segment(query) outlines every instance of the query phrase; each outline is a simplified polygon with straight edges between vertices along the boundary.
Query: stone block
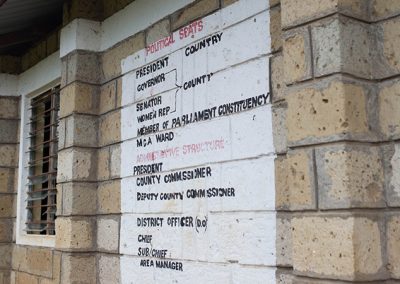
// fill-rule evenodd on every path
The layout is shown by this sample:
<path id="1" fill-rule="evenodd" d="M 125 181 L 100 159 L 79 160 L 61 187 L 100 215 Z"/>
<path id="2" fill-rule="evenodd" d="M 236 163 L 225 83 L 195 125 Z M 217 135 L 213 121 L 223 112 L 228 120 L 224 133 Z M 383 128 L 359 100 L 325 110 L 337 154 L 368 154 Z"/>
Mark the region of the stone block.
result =
<path id="1" fill-rule="evenodd" d="M 116 91 L 116 107 L 121 107 L 122 103 L 122 78 L 118 78 L 117 80 Z"/>
<path id="2" fill-rule="evenodd" d="M 0 167 L 14 167 L 18 166 L 18 145 L 9 144 L 5 144 L 1 145 L 0 143 Z"/>
<path id="3" fill-rule="evenodd" d="M 104 77 L 103 80 L 106 81 L 113 79 L 121 74 L 121 61 L 125 58 L 139 50 L 145 48 L 145 35 L 143 31 L 131 37 L 112 47 L 103 53 L 101 61 L 102 65 L 102 69 Z"/>
<path id="4" fill-rule="evenodd" d="M 396 207 L 400 206 L 400 144 L 391 144 L 384 147 L 384 148 L 385 176 L 386 180 L 385 183 L 387 195 L 387 201 L 388 205 L 392 207 Z"/>
<path id="5" fill-rule="evenodd" d="M 304 28 L 294 30 L 284 33 L 283 50 L 283 64 L 285 80 L 286 84 L 292 84 L 292 83 L 312 78 L 311 48 L 310 43 L 310 39 L 308 29 Z"/>
<path id="6" fill-rule="evenodd" d="M 13 232 L 13 220 L 11 219 L 0 219 L 0 243 L 11 242 L 12 242 Z"/>
<path id="7" fill-rule="evenodd" d="M 382 159 L 382 153 L 380 148 L 367 145 L 364 146 L 360 145 L 345 144 L 316 149 L 316 160 L 318 181 L 319 193 L 319 207 L 322 209 L 341 209 L 348 208 L 385 207 L 383 166 Z"/>
<path id="8" fill-rule="evenodd" d="M 371 69 L 373 65 L 371 62 L 372 58 L 370 49 L 372 43 L 369 25 L 358 21 L 339 16 L 327 21 L 320 22 L 312 27 L 312 32 L 314 60 L 314 70 L 315 76 L 324 76 L 332 73 L 343 72 L 351 74 L 360 77 L 367 78 L 371 78 Z"/>
<path id="9" fill-rule="evenodd" d="M 112 252 L 117 253 L 119 248 L 119 230 L 120 224 L 119 217 L 100 217 L 97 221 L 97 246 L 99 250 L 108 252 Z"/>
<path id="10" fill-rule="evenodd" d="M 64 250 L 85 251 L 92 250 L 95 245 L 95 220 L 92 218 L 81 218 L 61 217 L 56 218 L 56 248 Z"/>
<path id="11" fill-rule="evenodd" d="M 199 0 L 194 3 L 190 6 L 174 13 L 171 17 L 171 26 L 172 32 L 179 28 L 187 24 L 196 19 L 203 17 L 208 14 L 218 9 L 220 4 L 218 0 Z"/>
<path id="12" fill-rule="evenodd" d="M 113 80 L 113 81 L 107 83 L 103 85 L 100 89 L 100 99 L 99 110 L 99 114 L 102 114 L 110 111 L 115 109 L 117 107 L 116 104 L 116 98 L 117 80 Z"/>
<path id="13" fill-rule="evenodd" d="M 381 220 L 364 213 L 362 216 L 342 214 L 335 215 L 319 215 L 299 216 L 292 219 L 293 259 L 293 267 L 296 274 L 327 279 L 332 279 L 354 281 L 386 279 L 387 275 L 382 253 L 383 237 L 382 239 L 383 225 Z"/>
<path id="14" fill-rule="evenodd" d="M 69 183 L 61 184 L 62 190 L 62 211 L 60 215 L 68 216 L 69 215 L 91 215 L 96 214 L 96 210 L 97 202 L 96 204 L 97 192 L 96 194 L 97 188 L 96 184 L 92 183 Z"/>
<path id="15" fill-rule="evenodd" d="M 378 98 L 379 102 L 379 120 L 380 130 L 384 136 L 388 139 L 400 139 L 400 110 L 398 106 L 400 105 L 400 81 L 398 80 L 387 82 L 381 85 Z"/>
<path id="16" fill-rule="evenodd" d="M 379 0 L 372 0 L 371 7 L 371 14 L 373 19 L 375 20 L 379 20 L 395 16 L 400 14 L 400 2 L 396 0 L 383 0 L 385 1 Z"/>
<path id="17" fill-rule="evenodd" d="M 0 269 L 8 269 L 11 267 L 12 255 L 12 248 L 11 244 L 0 244 Z"/>
<path id="18" fill-rule="evenodd" d="M 39 284 L 39 278 L 33 275 L 27 273 L 21 272 L 16 272 L 15 275 L 15 284 Z"/>
<path id="19" fill-rule="evenodd" d="M 400 41 L 400 33 L 399 28 L 400 22 L 400 18 L 396 17 L 382 22 L 376 25 L 376 34 L 374 50 L 375 59 L 376 67 L 374 66 L 375 70 L 374 77 L 378 79 L 389 77 L 399 74 L 400 70 L 400 52 L 398 48 Z"/>
<path id="20" fill-rule="evenodd" d="M 386 232 L 387 240 L 388 268 L 390 272 L 392 278 L 400 279 L 400 215 L 397 213 L 392 213 L 387 216 Z"/>
<path id="21" fill-rule="evenodd" d="M 281 269 L 278 269 L 276 273 L 276 283 L 279 284 L 293 284 L 297 282 L 293 282 L 293 275 L 291 275 L 289 271 Z"/>
<path id="22" fill-rule="evenodd" d="M 22 66 L 21 61 L 21 57 L 17 56 L 6 55 L 2 55 L 1 57 L 0 55 L 0 73 L 13 74 L 17 75 L 21 73 L 21 68 Z"/>
<path id="23" fill-rule="evenodd" d="M 58 136 L 58 149 L 59 151 L 65 148 L 66 146 L 66 122 L 68 118 L 63 118 L 59 119 L 57 128 Z"/>
<path id="24" fill-rule="evenodd" d="M 276 191 L 276 205 L 277 209 L 289 210 L 293 210 L 316 209 L 316 196 L 315 191 L 316 189 L 314 173 L 314 154 L 312 150 L 289 151 L 286 157 L 278 157 L 275 161 Z"/>
<path id="25" fill-rule="evenodd" d="M 284 99 L 285 90 L 284 75 L 283 55 L 282 54 L 278 54 L 278 55 L 272 57 L 270 61 L 271 71 L 271 88 L 270 92 L 272 93 L 272 101 L 274 102 L 279 101 Z"/>
<path id="26" fill-rule="evenodd" d="M 67 84 L 77 81 L 85 83 L 94 84 L 100 83 L 102 74 L 101 75 L 100 61 L 101 63 L 100 55 L 94 52 L 85 51 L 81 50 L 77 50 L 67 55 L 67 80 Z"/>
<path id="27" fill-rule="evenodd" d="M 65 127 L 66 131 L 65 138 L 65 147 L 77 146 L 86 147 L 96 147 L 98 141 L 97 137 L 98 127 L 98 121 L 96 116 L 90 115 L 85 115 L 75 114 L 67 118 L 65 122 Z"/>
<path id="28" fill-rule="evenodd" d="M 349 82 L 338 80 L 334 76 L 333 80 L 325 80 L 317 84 L 307 84 L 298 88 L 289 88 L 287 96 L 288 107 L 287 116 L 287 122 L 288 140 L 289 146 L 296 144 L 305 144 L 326 141 L 331 141 L 347 139 L 358 139 L 363 140 L 374 139 L 369 131 L 369 124 L 366 107 L 369 98 L 366 87 L 359 83 Z"/>
<path id="29" fill-rule="evenodd" d="M 99 145 L 101 146 L 108 145 L 113 143 L 118 142 L 121 140 L 121 114 L 120 110 L 119 110 L 107 114 L 102 116 L 100 119 L 99 129 L 100 127 L 99 136 Z"/>
<path id="30" fill-rule="evenodd" d="M 85 148 L 76 148 L 72 149 L 68 149 L 60 151 L 58 155 L 58 167 L 57 180 L 58 182 L 77 181 L 96 181 L 97 165 L 97 155 L 96 150 L 89 149 Z"/>
<path id="31" fill-rule="evenodd" d="M 120 144 L 118 144 L 110 146 L 110 172 L 111 178 L 119 178 L 121 175 L 121 149 Z"/>
<path id="32" fill-rule="evenodd" d="M 277 224 L 276 231 L 277 237 L 276 236 L 277 259 L 277 266 L 292 266 L 292 247 L 291 224 L 291 215 L 279 213 L 277 217 Z"/>
<path id="33" fill-rule="evenodd" d="M 112 180 L 114 181 L 104 182 L 100 183 L 98 187 L 98 214 L 104 214 L 121 213 L 121 206 L 120 193 L 121 187 L 120 180 Z"/>
<path id="34" fill-rule="evenodd" d="M 282 26 L 286 28 L 294 26 L 327 16 L 328 15 L 339 12 L 349 16 L 365 20 L 369 20 L 369 2 L 362 0 L 354 0 L 350 1 L 346 0 L 281 0 L 282 12 Z"/>
<path id="35" fill-rule="evenodd" d="M 286 116 L 287 106 L 285 103 L 281 103 L 278 105 L 274 105 L 272 109 L 273 133 L 273 137 L 274 145 L 276 153 L 283 153 L 287 151 L 287 139 L 286 120 Z"/>
<path id="36" fill-rule="evenodd" d="M 39 276 L 51 278 L 53 273 L 53 251 L 47 248 L 27 247 L 15 245 L 13 250 L 12 269 L 19 271 L 24 271 L 34 275 Z"/>
<path id="37" fill-rule="evenodd" d="M 225 7 L 230 5 L 238 1 L 239 0 L 222 0 L 221 5 L 224 9 Z"/>
<path id="38" fill-rule="evenodd" d="M 146 45 L 148 45 L 157 41 L 170 35 L 170 22 L 169 18 L 166 18 L 154 24 L 154 25 L 147 29 L 146 34 Z"/>
<path id="39" fill-rule="evenodd" d="M 64 117 L 73 113 L 97 114 L 98 102 L 97 94 L 98 92 L 98 87 L 92 85 L 79 82 L 74 82 L 61 90 L 60 97 L 60 107 L 59 116 Z"/>
<path id="40" fill-rule="evenodd" d="M 14 204 L 15 199 L 15 195 L 13 194 L 0 194 L 0 218 L 2 217 L 7 218 L 11 217 L 15 217 L 15 202 Z"/>
<path id="41" fill-rule="evenodd" d="M 14 188 L 14 182 L 15 176 L 14 178 L 15 173 L 15 169 L 11 168 L 0 168 L 0 193 L 6 193 L 15 192 L 16 188 Z"/>
<path id="42" fill-rule="evenodd" d="M 115 256 L 101 255 L 99 259 L 98 265 L 99 265 L 98 269 L 99 277 L 99 283 L 101 284 L 120 283 L 120 260 L 118 256 Z"/>
<path id="43" fill-rule="evenodd" d="M 5 271 L 0 271 L 0 284 L 10 284 L 11 282 L 10 273 L 11 275 L 10 271 L 4 270 Z"/>
<path id="44" fill-rule="evenodd" d="M 7 119 L 19 119 L 19 104 L 20 100 L 19 97 L 4 97 L 0 96 L 0 119 L 4 118 Z"/>
<path id="45" fill-rule="evenodd" d="M 108 180 L 110 177 L 110 147 L 103 147 L 98 150 L 98 155 L 97 172 L 97 176 L 98 180 L 102 181 L 103 180 Z"/>
<path id="46" fill-rule="evenodd" d="M 82 284 L 91 284 L 96 283 L 96 260 L 95 256 L 86 254 L 73 254 L 69 255 L 65 253 L 62 257 L 61 283 Z"/>
<path id="47" fill-rule="evenodd" d="M 272 52 L 280 50 L 282 47 L 282 36 L 281 15 L 281 9 L 279 5 L 278 7 L 272 8 L 270 11 L 270 24 L 271 44 L 271 48 Z"/>

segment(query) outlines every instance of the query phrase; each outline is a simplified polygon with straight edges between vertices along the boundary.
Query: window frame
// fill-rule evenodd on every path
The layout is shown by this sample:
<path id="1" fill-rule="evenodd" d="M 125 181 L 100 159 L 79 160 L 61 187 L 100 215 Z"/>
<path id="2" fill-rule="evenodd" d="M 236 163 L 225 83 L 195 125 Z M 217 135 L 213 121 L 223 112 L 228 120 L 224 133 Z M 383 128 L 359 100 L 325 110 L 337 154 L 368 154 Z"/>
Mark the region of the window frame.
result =
<path id="1" fill-rule="evenodd" d="M 58 78 L 40 88 L 25 94 L 21 94 L 21 112 L 20 135 L 20 142 L 18 178 L 18 192 L 17 207 L 16 230 L 16 244 L 31 245 L 47 247 L 55 247 L 55 241 L 56 235 L 51 235 L 29 234 L 25 231 L 28 218 L 28 213 L 26 207 L 27 203 L 28 191 L 27 181 L 28 183 L 29 168 L 27 167 L 30 157 L 29 153 L 27 153 L 30 146 L 30 139 L 28 138 L 31 126 L 29 120 L 32 115 L 31 104 L 32 99 L 45 93 L 60 85 L 60 78 Z"/>

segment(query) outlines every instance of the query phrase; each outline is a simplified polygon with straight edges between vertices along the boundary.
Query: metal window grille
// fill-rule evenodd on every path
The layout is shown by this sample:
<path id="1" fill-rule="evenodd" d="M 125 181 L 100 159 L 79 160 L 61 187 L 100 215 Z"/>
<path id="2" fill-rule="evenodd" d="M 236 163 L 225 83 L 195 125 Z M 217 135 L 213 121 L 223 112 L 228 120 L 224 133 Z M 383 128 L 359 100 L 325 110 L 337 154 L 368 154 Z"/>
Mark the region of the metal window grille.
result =
<path id="1" fill-rule="evenodd" d="M 28 181 L 27 204 L 26 208 L 28 213 L 26 225 L 26 230 L 28 234 L 55 235 L 56 201 L 56 187 L 57 165 L 58 137 L 58 133 L 57 129 L 58 123 L 59 97 L 59 87 L 55 87 L 47 92 L 32 99 L 30 108 L 31 112 L 31 116 L 29 121 L 30 129 L 28 137 L 30 146 L 28 150 L 29 157 L 29 161 L 27 166 L 29 170 Z"/>

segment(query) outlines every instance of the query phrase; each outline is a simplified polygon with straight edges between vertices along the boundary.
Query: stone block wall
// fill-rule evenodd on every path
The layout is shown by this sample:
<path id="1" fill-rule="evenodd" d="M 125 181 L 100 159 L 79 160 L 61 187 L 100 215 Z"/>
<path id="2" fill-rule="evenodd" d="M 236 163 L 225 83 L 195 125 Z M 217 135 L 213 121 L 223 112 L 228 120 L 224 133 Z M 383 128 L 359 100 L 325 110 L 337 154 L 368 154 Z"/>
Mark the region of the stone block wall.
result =
<path id="1" fill-rule="evenodd" d="M 277 197 L 276 204 L 282 215 L 278 223 L 282 234 L 276 241 L 281 244 L 281 270 L 279 274 L 280 283 L 341 283 L 347 282 L 395 283 L 399 280 L 398 269 L 398 204 L 398 142 L 400 103 L 397 89 L 398 65 L 397 43 L 400 11 L 396 1 L 377 1 L 315 0 L 305 1 L 281 0 L 282 61 L 283 69 L 272 67 L 272 86 L 280 86 L 283 91 L 278 94 L 278 99 L 284 107 L 275 117 L 280 125 L 286 126 L 286 146 L 276 161 Z"/>
<path id="2" fill-rule="evenodd" d="M 0 95 L 0 284 L 9 284 L 11 274 L 13 243 L 15 239 L 13 232 L 13 227 L 15 226 L 16 188 L 16 183 L 18 174 L 18 170 L 19 122 L 19 97 L 16 97 L 14 93 L 3 93 L 7 91 L 2 89 Z M 12 75 L 7 75 L 9 81 L 13 80 Z"/>

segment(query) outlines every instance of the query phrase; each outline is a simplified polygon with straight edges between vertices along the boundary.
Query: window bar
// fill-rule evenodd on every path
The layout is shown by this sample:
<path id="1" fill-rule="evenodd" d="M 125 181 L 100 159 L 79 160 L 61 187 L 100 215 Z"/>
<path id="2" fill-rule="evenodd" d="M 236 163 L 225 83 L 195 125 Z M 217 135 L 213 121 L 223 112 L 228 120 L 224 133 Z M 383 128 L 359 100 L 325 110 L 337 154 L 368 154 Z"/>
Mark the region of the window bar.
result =
<path id="1" fill-rule="evenodd" d="M 31 141 L 29 149 L 30 157 L 28 164 L 29 169 L 28 184 L 28 196 L 27 201 L 28 218 L 26 224 L 26 231 L 30 234 L 54 235 L 55 231 L 56 193 L 57 157 L 58 143 L 57 126 L 58 117 L 57 113 L 59 106 L 59 89 L 58 87 L 32 100 L 31 103 L 32 116 L 30 120 L 31 130 L 28 139 Z"/>

